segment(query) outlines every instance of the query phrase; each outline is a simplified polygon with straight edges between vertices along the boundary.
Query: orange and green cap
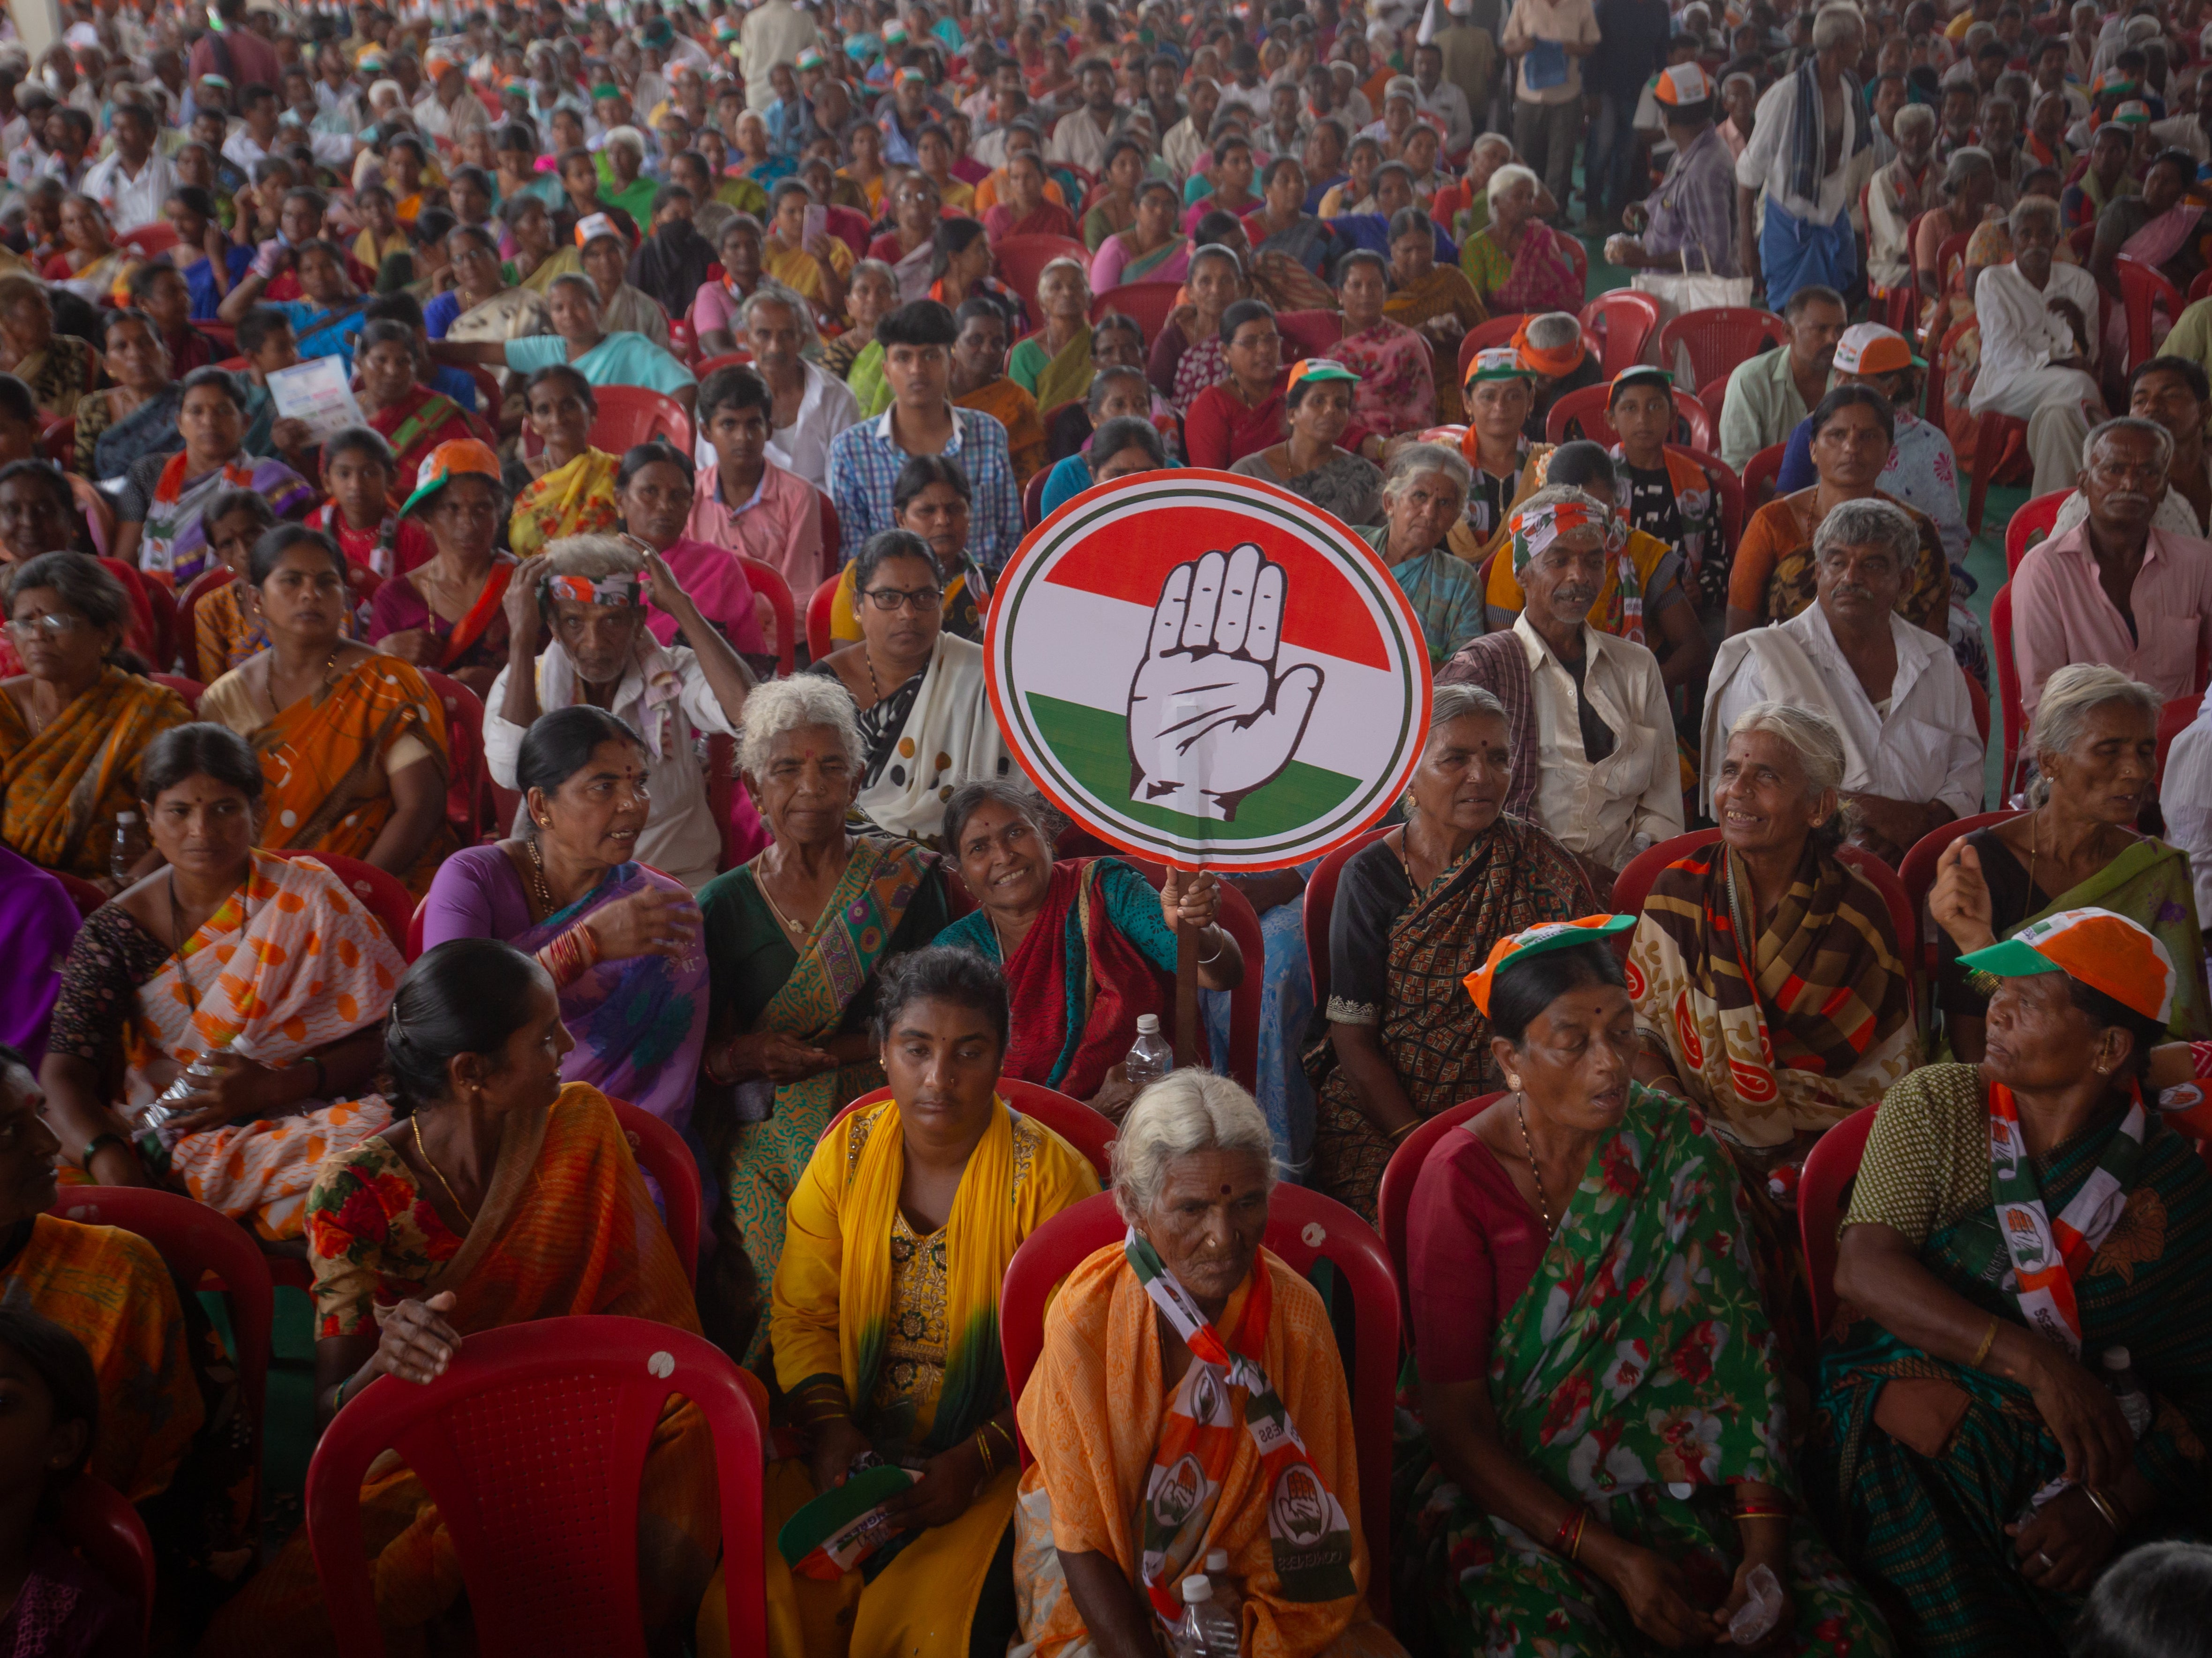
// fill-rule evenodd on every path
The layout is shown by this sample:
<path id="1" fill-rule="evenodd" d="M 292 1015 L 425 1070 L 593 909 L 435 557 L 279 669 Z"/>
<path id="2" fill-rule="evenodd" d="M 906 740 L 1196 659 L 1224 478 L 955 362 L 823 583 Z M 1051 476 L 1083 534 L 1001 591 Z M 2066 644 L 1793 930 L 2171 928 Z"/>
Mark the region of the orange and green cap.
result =
<path id="1" fill-rule="evenodd" d="M 1293 365 L 1289 371 L 1285 387 L 1285 392 L 1304 381 L 1340 381 L 1357 384 L 1360 377 L 1339 360 L 1325 357 L 1312 357 L 1301 360 Z"/>
<path id="2" fill-rule="evenodd" d="M 419 471 L 416 486 L 400 510 L 405 517 L 457 476 L 473 475 L 486 477 L 497 487 L 502 484 L 501 467 L 495 453 L 489 446 L 473 437 L 447 440 L 431 450 Z"/>
<path id="3" fill-rule="evenodd" d="M 1638 918 L 1626 914 L 1594 914 L 1572 920 L 1541 923 L 1498 940 L 1482 967 L 1462 981 L 1479 1011 L 1488 1017 L 1492 987 L 1497 975 L 1516 962 L 1534 955 L 1590 944 L 1633 928 Z"/>
<path id="4" fill-rule="evenodd" d="M 1961 966 L 2006 978 L 2060 971 L 2144 1017 L 2164 1026 L 2171 1017 L 2176 969 L 2168 950 L 2152 932 L 2129 918 L 2102 908 L 2085 908 L 2061 911 L 2030 924 L 2004 941 L 1960 957 Z"/>

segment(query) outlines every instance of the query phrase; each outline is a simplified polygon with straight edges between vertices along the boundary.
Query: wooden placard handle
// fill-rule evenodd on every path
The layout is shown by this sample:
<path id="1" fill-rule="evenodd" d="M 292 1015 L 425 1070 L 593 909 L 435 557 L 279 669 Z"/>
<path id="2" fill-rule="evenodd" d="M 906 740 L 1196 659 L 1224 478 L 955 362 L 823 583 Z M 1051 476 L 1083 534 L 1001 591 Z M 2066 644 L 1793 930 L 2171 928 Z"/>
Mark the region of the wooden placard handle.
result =
<path id="1" fill-rule="evenodd" d="M 1178 1069 L 1196 1064 L 1198 1050 L 1199 993 L 1198 967 L 1199 937 L 1179 917 L 1176 922 L 1176 958 L 1173 1049 L 1174 1063 Z M 1201 872 L 1175 870 L 1178 880 L 1194 877 Z"/>

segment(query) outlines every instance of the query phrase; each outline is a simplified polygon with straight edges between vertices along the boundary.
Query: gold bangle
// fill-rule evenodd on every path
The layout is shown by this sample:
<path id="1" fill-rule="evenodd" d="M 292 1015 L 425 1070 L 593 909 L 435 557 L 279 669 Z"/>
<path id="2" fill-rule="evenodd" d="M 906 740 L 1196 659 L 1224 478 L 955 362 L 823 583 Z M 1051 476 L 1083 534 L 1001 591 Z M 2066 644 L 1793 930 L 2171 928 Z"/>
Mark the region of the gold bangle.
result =
<path id="1" fill-rule="evenodd" d="M 1390 1133 L 1389 1137 L 1393 1144 L 1400 1143 L 1408 1135 L 1422 1126 L 1422 1120 L 1418 1120 Z"/>
<path id="2" fill-rule="evenodd" d="M 986 1479 L 994 1476 L 994 1462 L 981 1430 L 978 1429 L 973 1439 L 983 1465 Z"/>
<path id="3" fill-rule="evenodd" d="M 2118 1537 L 2124 1534 L 2124 1530 L 2114 1504 L 2097 1491 L 2085 1485 L 2081 1487 L 2086 1496 Z"/>
<path id="4" fill-rule="evenodd" d="M 1991 1315 L 1986 1331 L 1978 1347 L 1969 1362 L 1969 1368 L 1978 1370 L 1991 1351 L 2000 1331 L 2000 1321 L 1996 1315 Z"/>

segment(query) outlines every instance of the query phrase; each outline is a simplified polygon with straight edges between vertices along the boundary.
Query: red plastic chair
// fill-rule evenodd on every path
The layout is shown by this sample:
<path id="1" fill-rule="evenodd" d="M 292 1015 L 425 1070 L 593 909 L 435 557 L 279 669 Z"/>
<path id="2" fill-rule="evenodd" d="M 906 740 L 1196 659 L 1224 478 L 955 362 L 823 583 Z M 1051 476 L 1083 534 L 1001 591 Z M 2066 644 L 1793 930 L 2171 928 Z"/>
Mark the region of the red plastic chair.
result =
<path id="1" fill-rule="evenodd" d="M 592 446 L 619 457 L 632 447 L 656 438 L 664 438 L 688 457 L 693 452 L 694 437 L 692 420 L 676 399 L 647 388 L 616 385 L 597 387 L 594 395 L 598 412 L 588 436 Z"/>
<path id="2" fill-rule="evenodd" d="M 1042 521 L 1043 495 L 1051 468 L 1040 468 L 1023 489 L 1021 505 L 1024 526 L 1033 528 Z"/>
<path id="3" fill-rule="evenodd" d="M 154 681 L 175 692 L 197 717 L 198 701 L 207 688 L 198 680 L 171 673 L 159 672 L 148 676 Z"/>
<path id="4" fill-rule="evenodd" d="M 45 872 L 60 883 L 82 917 L 88 916 L 108 900 L 108 895 L 94 882 L 63 871 L 52 870 Z"/>
<path id="5" fill-rule="evenodd" d="M 179 659 L 187 668 L 198 669 L 197 609 L 201 603 L 234 579 L 227 566 L 217 563 L 194 579 L 176 599 L 176 616 L 177 647 Z"/>
<path id="6" fill-rule="evenodd" d="M 1387 827 L 1369 829 L 1327 855 L 1309 878 L 1304 893 L 1303 921 L 1316 1008 L 1326 1015 L 1331 967 L 1329 936 L 1334 896 L 1344 864 L 1354 854 L 1388 832 Z"/>
<path id="7" fill-rule="evenodd" d="M 1237 988 L 1231 993 L 1230 1053 L 1225 1058 L 1225 1073 L 1249 1091 L 1256 1091 L 1258 1036 L 1263 1013 L 1260 966 L 1264 957 L 1264 944 L 1256 914 L 1242 892 L 1230 883 L 1221 884 L 1218 920 L 1237 944 L 1246 969 Z M 1164 865 L 1130 856 L 1125 859 L 1158 890 L 1164 884 Z M 1214 1069 L 1224 1069 L 1224 1055 L 1212 1055 Z M 1163 1029 L 1169 1029 L 1172 1019 L 1163 1019 Z"/>
<path id="8" fill-rule="evenodd" d="M 1999 785 L 2000 805 L 2014 795 L 2027 724 L 2024 710 L 2022 689 L 2013 647 L 2012 604 L 2008 580 L 1992 598 L 1986 638 L 1996 672 L 2000 702 L 2004 720 L 2003 750 Z"/>
<path id="9" fill-rule="evenodd" d="M 66 474 L 73 470 L 76 422 L 73 416 L 57 419 L 40 417 L 40 440 L 46 455 Z"/>
<path id="10" fill-rule="evenodd" d="M 1758 452 L 1746 464 L 1743 475 L 1744 494 L 1747 509 L 1754 513 L 1774 497 L 1778 476 L 1787 445 L 1777 444 Z"/>
<path id="11" fill-rule="evenodd" d="M 1797 1203 L 1815 1330 L 1824 1335 L 1834 1318 L 1838 1300 L 1833 1283 L 1838 1256 L 1838 1227 L 1843 1213 L 1844 1193 L 1859 1168 L 1878 1105 L 1869 1105 L 1851 1114 L 1822 1134 L 1808 1156 L 1802 1172 Z"/>
<path id="12" fill-rule="evenodd" d="M 1295 1271 L 1306 1275 L 1316 1260 L 1325 1259 L 1342 1275 L 1357 1315 L 1353 1362 L 1348 1368 L 1359 1476 L 1362 1527 L 1370 1556 L 1369 1600 L 1378 1619 L 1389 1624 L 1391 1443 L 1401 1319 L 1395 1278 L 1381 1237 L 1352 1212 L 1327 1196 L 1281 1183 L 1273 1190 L 1264 1246 Z M 1001 1291 L 1000 1337 L 1011 1395 L 1018 1400 L 1042 1351 L 1046 1298 L 1070 1271 L 1098 1249 L 1120 1242 L 1127 1230 L 1109 1191 L 1085 1199 L 1055 1216 L 1024 1241 L 1009 1266 Z"/>
<path id="13" fill-rule="evenodd" d="M 1705 472 L 1719 500 L 1723 546 L 1706 556 L 1725 557 L 1739 544 L 1748 515 L 1747 498 L 1741 481 L 1734 471 L 1715 454 L 1685 446 L 1668 444 L 1668 451 L 1694 462 Z"/>
<path id="14" fill-rule="evenodd" d="M 1039 279 L 1045 266 L 1057 258 L 1071 258 L 1078 261 L 1087 273 L 1091 255 L 1084 242 L 1056 235 L 1031 234 L 1009 236 L 990 246 L 1000 277 L 1030 307 L 1032 315 L 1042 314 L 1036 303 Z"/>
<path id="15" fill-rule="evenodd" d="M 1305 357 L 1328 355 L 1343 337 L 1341 313 L 1330 308 L 1279 312 L 1275 319 L 1283 340 L 1282 357 L 1286 365 Z"/>
<path id="16" fill-rule="evenodd" d="M 425 924 L 428 900 L 427 895 L 416 905 L 410 917 L 403 950 L 404 958 L 410 965 L 423 954 Z"/>
<path id="17" fill-rule="evenodd" d="M 349 888 L 356 896 L 382 922 L 395 945 L 403 949 L 416 902 L 396 877 L 364 861 L 333 853 L 298 848 L 264 848 L 273 855 L 284 859 L 311 858 L 325 865 Z"/>
<path id="18" fill-rule="evenodd" d="M 1137 322 L 1147 349 L 1156 340 L 1176 305 L 1182 284 L 1176 282 L 1139 282 L 1124 283 L 1093 296 L 1090 315 L 1094 325 L 1109 314 L 1124 314 Z"/>
<path id="19" fill-rule="evenodd" d="M 2033 498 L 2017 509 L 2005 525 L 2005 553 L 2008 579 L 2016 572 L 2031 547 L 2051 536 L 2059 508 L 2069 491 L 2056 491 Z"/>
<path id="20" fill-rule="evenodd" d="M 1620 440 L 1609 417 L 1610 386 L 1600 385 L 1572 390 L 1555 402 L 1547 416 L 1546 433 L 1547 442 L 1565 442 L 1577 427 L 1584 438 L 1611 446 Z M 1679 433 L 1686 428 L 1690 449 L 1709 450 L 1715 440 L 1707 411 L 1700 401 L 1679 389 L 1674 393 Z"/>
<path id="21" fill-rule="evenodd" d="M 1707 308 L 1685 313 L 1665 323 L 1657 336 L 1657 359 L 1662 367 L 1672 367 L 1677 345 L 1688 352 L 1696 382 L 1701 386 L 1727 374 L 1745 360 L 1789 341 L 1789 325 L 1782 317 L 1757 307 L 1730 307 Z"/>
<path id="22" fill-rule="evenodd" d="M 1587 251 L 1581 240 L 1572 234 L 1561 234 L 1554 239 L 1565 250 L 1576 271 L 1577 285 L 1587 294 L 1589 282 L 1589 262 Z"/>
<path id="23" fill-rule="evenodd" d="M 116 234 L 113 239 L 118 245 L 135 249 L 143 257 L 150 259 L 173 249 L 178 245 L 179 238 L 175 229 L 165 221 L 157 220 Z"/>
<path id="24" fill-rule="evenodd" d="M 1971 233 L 1960 233 L 1944 239 L 1938 246 L 1936 276 L 1938 293 L 1949 292 L 1952 273 L 1962 261 L 1971 237 Z"/>
<path id="25" fill-rule="evenodd" d="M 689 1399 L 710 1428 L 719 1493 L 731 1650 L 747 1655 L 767 1650 L 762 1495 L 765 1409 L 757 1385 L 702 1338 L 656 1321 L 581 1315 L 497 1327 L 471 1334 L 459 1360 L 426 1386 L 380 1376 L 349 1400 L 323 1434 L 307 1474 L 307 1525 L 338 1658 L 380 1658 L 385 1649 L 363 1538 L 360 1490 L 370 1464 L 387 1448 L 396 1452 L 427 1487 L 458 1555 L 479 1650 L 487 1654 L 591 1653 L 607 1658 L 645 1658 L 635 1558 L 640 1478 L 651 1436 L 672 1394 Z"/>
<path id="26" fill-rule="evenodd" d="M 2157 730 L 2154 781 L 2161 781 L 2168 752 L 2174 738 L 2197 718 L 2204 694 L 2200 693 L 2167 701 L 2162 709 Z"/>
<path id="27" fill-rule="evenodd" d="M 1422 1121 L 1393 1151 L 1379 1183 L 1377 1201 L 1381 1232 L 1403 1296 L 1410 1285 L 1406 1254 L 1406 1230 L 1411 1202 L 1421 1169 L 1431 1149 L 1450 1132 L 1468 1121 L 1503 1095 L 1494 1091 L 1449 1107 Z"/>
<path id="28" fill-rule="evenodd" d="M 1917 917 L 1923 914 L 1942 853 L 1955 839 L 2019 815 L 2008 809 L 1959 817 L 1932 830 L 1907 850 L 1897 873 L 1906 899 Z M 1941 929 L 1931 921 L 1920 937 L 1919 969 L 1924 979 L 1932 979 L 1937 965 Z"/>
<path id="29" fill-rule="evenodd" d="M 1980 533 L 1988 489 L 1998 477 L 2015 476 L 2027 460 L 2027 422 L 1990 410 L 1979 416 L 1975 430 L 1972 477 L 1966 509 L 1966 521 L 1971 535 Z"/>
<path id="30" fill-rule="evenodd" d="M 1670 864 L 1722 839 L 1717 828 L 1692 831 L 1657 843 L 1637 856 L 1616 878 L 1612 894 L 1614 913 L 1641 915 L 1650 887 L 1658 872 Z M 1917 948 L 1917 918 L 1896 872 L 1874 855 L 1856 847 L 1846 846 L 1838 849 L 1838 859 L 1866 877 L 1881 894 L 1890 915 L 1901 960 L 1911 961 Z"/>
<path id="31" fill-rule="evenodd" d="M 441 672 L 426 668 L 420 671 L 430 689 L 441 698 L 446 717 L 448 751 L 451 762 L 447 817 L 464 846 L 475 845 L 483 831 L 485 804 L 484 786 L 488 780 L 483 738 L 485 713 L 481 701 L 472 689 Z"/>
<path id="32" fill-rule="evenodd" d="M 703 1212 L 702 1186 L 696 1160 L 677 1129 L 651 1113 L 621 1099 L 608 1100 L 638 1164 L 659 1184 L 665 1206 L 666 1230 L 688 1278 L 695 1281 Z"/>
<path id="33" fill-rule="evenodd" d="M 2185 295 L 2186 304 L 2193 304 L 2198 301 L 2212 295 L 2212 267 L 2208 267 L 2193 280 Z"/>
<path id="34" fill-rule="evenodd" d="M 1463 380 L 1475 353 L 1480 349 L 1509 347 L 1522 325 L 1527 320 L 1527 313 L 1509 313 L 1493 317 L 1469 330 L 1462 337 L 1457 360 L 1458 372 Z"/>
<path id="35" fill-rule="evenodd" d="M 832 633 L 832 609 L 840 581 L 840 576 L 832 576 L 823 582 L 815 591 L 807 604 L 806 626 L 810 659 L 818 663 L 837 647 Z"/>
<path id="36" fill-rule="evenodd" d="M 843 562 L 839 518 L 832 498 L 828 493 L 817 490 L 822 544 L 833 561 Z"/>
<path id="37" fill-rule="evenodd" d="M 1579 319 L 1585 333 L 1601 341 L 1601 368 L 1607 380 L 1639 362 L 1662 322 L 1657 301 L 1648 295 L 1623 288 L 1602 294 L 1582 308 Z"/>
<path id="38" fill-rule="evenodd" d="M 695 376 L 702 383 L 708 375 L 724 367 L 740 366 L 752 366 L 755 360 L 750 350 L 740 349 L 731 352 L 716 355 L 705 359 L 694 366 Z"/>
<path id="39" fill-rule="evenodd" d="M 788 581 L 777 568 L 759 559 L 741 554 L 738 559 L 753 588 L 768 598 L 775 623 L 779 674 L 787 677 L 795 671 L 797 641 L 795 633 L 795 603 Z"/>
<path id="40" fill-rule="evenodd" d="M 150 1642 L 152 1618 L 156 1592 L 156 1561 L 149 1534 L 133 1505 L 119 1492 L 88 1473 L 82 1473 L 61 1494 L 59 1533 L 111 1587 L 137 1607 L 143 1637 Z"/>
<path id="41" fill-rule="evenodd" d="M 678 361 L 689 365 L 696 355 L 697 341 L 690 323 L 685 317 L 672 319 L 669 326 L 670 338 L 669 351 Z"/>
<path id="42" fill-rule="evenodd" d="M 845 241 L 852 250 L 856 258 L 865 257 L 874 234 L 872 222 L 866 213 L 847 207 L 832 204 L 826 209 L 826 228 L 829 233 Z"/>
<path id="43" fill-rule="evenodd" d="M 164 668 L 179 662 L 183 646 L 178 626 L 178 609 L 175 591 L 166 580 L 143 580 L 138 586 L 144 594 L 152 616 L 157 663 Z M 197 665 L 196 661 L 185 665 Z"/>
<path id="44" fill-rule="evenodd" d="M 2122 254 L 2114 260 L 2126 317 L 2128 351 L 2124 367 L 2129 371 L 2156 354 L 2158 341 L 2154 338 L 2154 311 L 2162 303 L 2170 327 L 2185 308 L 2182 293 L 2159 270 Z"/>
<path id="45" fill-rule="evenodd" d="M 1111 1147 L 1118 1132 L 1116 1124 L 1081 1101 L 1043 1085 L 1002 1076 L 997 1085 L 998 1094 L 1016 1111 L 1032 1117 L 1065 1139 L 1090 1162 L 1103 1184 L 1111 1183 Z M 848 1103 L 831 1119 L 830 1128 L 857 1110 L 893 1097 L 891 1090 L 886 1086 L 872 1091 Z"/>

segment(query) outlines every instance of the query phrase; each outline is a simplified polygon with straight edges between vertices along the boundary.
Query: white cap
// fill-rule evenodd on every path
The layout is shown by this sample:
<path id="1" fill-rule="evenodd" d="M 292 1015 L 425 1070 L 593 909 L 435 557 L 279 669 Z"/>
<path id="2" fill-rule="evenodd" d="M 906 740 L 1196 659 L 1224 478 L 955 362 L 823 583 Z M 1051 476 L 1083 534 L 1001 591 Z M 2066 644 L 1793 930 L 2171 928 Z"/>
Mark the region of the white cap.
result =
<path id="1" fill-rule="evenodd" d="M 1137 1021 L 1137 1029 L 1139 1035 L 1157 1035 L 1160 1029 L 1158 1015 L 1152 1013 L 1145 1013 L 1139 1016 Z"/>
<path id="2" fill-rule="evenodd" d="M 1230 1563 L 1228 1553 L 1224 1549 L 1217 1549 L 1208 1552 L 1204 1562 L 1206 1572 L 1210 1575 L 1227 1573 Z"/>
<path id="3" fill-rule="evenodd" d="M 2115 1346 L 2106 1348 L 2102 1356 L 2103 1368 L 2115 1371 L 2130 1368 L 2131 1364 L 2131 1355 L 2126 1346 Z"/>
<path id="4" fill-rule="evenodd" d="M 1205 1573 L 1194 1573 L 1186 1576 L 1182 1581 L 1180 1592 L 1185 1605 L 1194 1605 L 1211 1598 L 1212 1589 L 1210 1580 Z"/>

